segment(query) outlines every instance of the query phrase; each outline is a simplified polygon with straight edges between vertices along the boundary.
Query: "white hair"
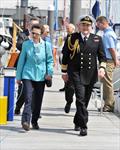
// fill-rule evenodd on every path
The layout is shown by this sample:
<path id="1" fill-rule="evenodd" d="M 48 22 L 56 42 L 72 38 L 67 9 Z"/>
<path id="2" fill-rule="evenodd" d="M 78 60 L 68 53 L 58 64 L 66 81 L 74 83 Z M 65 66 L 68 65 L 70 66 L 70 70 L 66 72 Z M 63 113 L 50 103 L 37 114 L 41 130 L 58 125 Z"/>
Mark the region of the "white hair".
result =
<path id="1" fill-rule="evenodd" d="M 74 24 L 70 23 L 67 25 L 70 26 L 75 32 L 75 28 Z"/>

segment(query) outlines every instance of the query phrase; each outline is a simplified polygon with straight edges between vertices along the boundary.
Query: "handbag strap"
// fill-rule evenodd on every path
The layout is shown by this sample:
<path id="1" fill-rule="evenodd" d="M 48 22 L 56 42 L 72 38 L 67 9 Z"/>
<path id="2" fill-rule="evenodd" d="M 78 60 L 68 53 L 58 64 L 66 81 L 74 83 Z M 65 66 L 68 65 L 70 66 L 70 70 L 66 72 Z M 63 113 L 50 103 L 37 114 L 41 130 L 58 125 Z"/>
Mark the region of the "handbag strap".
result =
<path id="1" fill-rule="evenodd" d="M 45 42 L 45 56 L 46 68 L 46 75 L 47 73 L 47 55 L 46 44 L 46 40 Z"/>

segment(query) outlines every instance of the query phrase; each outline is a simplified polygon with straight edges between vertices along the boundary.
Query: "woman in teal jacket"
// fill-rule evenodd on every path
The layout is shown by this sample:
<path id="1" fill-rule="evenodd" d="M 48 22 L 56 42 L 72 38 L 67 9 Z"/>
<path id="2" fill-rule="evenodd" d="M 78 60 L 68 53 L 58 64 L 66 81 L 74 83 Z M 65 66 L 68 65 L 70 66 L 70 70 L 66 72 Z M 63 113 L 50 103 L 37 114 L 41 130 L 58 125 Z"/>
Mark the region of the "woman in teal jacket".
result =
<path id="1" fill-rule="evenodd" d="M 28 131 L 30 126 L 30 121 L 31 121 L 33 129 L 39 129 L 38 122 L 37 122 L 40 115 L 40 113 L 42 102 L 44 91 L 45 83 L 45 79 L 49 80 L 52 78 L 53 72 L 53 57 L 51 47 L 49 43 L 42 40 L 40 36 L 42 27 L 38 25 L 33 25 L 31 31 L 31 39 L 24 42 L 22 46 L 22 51 L 20 55 L 17 67 L 17 71 L 16 76 L 17 82 L 19 85 L 22 81 L 24 88 L 25 100 L 24 111 L 23 109 L 22 120 L 22 128 Z M 34 89 L 34 104 L 32 112 L 32 121 L 31 118 L 31 108 L 32 96 L 32 92 Z M 47 72 L 46 70 L 47 67 Z"/>

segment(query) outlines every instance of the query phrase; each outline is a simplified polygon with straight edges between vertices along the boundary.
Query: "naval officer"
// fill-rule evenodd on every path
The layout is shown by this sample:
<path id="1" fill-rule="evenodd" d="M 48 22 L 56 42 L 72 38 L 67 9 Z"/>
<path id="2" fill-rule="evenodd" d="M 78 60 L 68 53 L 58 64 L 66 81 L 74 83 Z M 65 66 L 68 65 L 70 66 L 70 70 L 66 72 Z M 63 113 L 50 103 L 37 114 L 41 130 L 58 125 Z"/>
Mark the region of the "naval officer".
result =
<path id="1" fill-rule="evenodd" d="M 96 82 L 98 78 L 98 77 L 103 78 L 105 74 L 106 62 L 106 57 L 103 49 L 103 45 L 101 37 L 97 35 L 91 33 L 92 29 L 92 25 L 93 21 L 90 16 L 85 16 L 81 18 L 80 19 L 78 24 L 79 32 L 74 33 L 66 39 L 64 46 L 62 62 L 62 77 L 65 82 L 67 82 L 68 78 L 73 82 L 75 88 L 76 104 L 76 111 L 73 122 L 75 126 L 75 130 L 80 130 L 80 136 L 84 136 L 87 135 L 87 130 L 88 114 L 87 107 L 89 102 L 93 87 Z M 99 63 L 99 68 L 97 68 L 97 59 Z M 69 70 L 69 72 L 66 71 Z"/>

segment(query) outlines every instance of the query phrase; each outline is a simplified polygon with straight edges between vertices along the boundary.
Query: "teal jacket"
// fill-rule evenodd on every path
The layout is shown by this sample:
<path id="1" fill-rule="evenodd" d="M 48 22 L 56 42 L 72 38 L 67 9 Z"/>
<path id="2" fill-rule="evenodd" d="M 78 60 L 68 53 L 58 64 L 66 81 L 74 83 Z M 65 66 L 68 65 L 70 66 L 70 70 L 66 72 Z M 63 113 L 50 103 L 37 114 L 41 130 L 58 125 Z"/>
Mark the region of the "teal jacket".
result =
<path id="1" fill-rule="evenodd" d="M 22 46 L 22 50 L 19 58 L 17 68 L 16 79 L 19 80 L 26 79 L 34 81 L 43 81 L 45 80 L 45 76 L 46 74 L 52 76 L 53 74 L 53 57 L 52 53 L 51 46 L 48 42 L 44 42 L 41 38 L 41 42 L 37 44 L 33 44 L 35 43 L 31 40 L 28 40 L 24 42 Z M 47 74 L 46 71 L 46 66 L 47 68 Z M 45 49 L 46 46 L 46 51 Z"/>

